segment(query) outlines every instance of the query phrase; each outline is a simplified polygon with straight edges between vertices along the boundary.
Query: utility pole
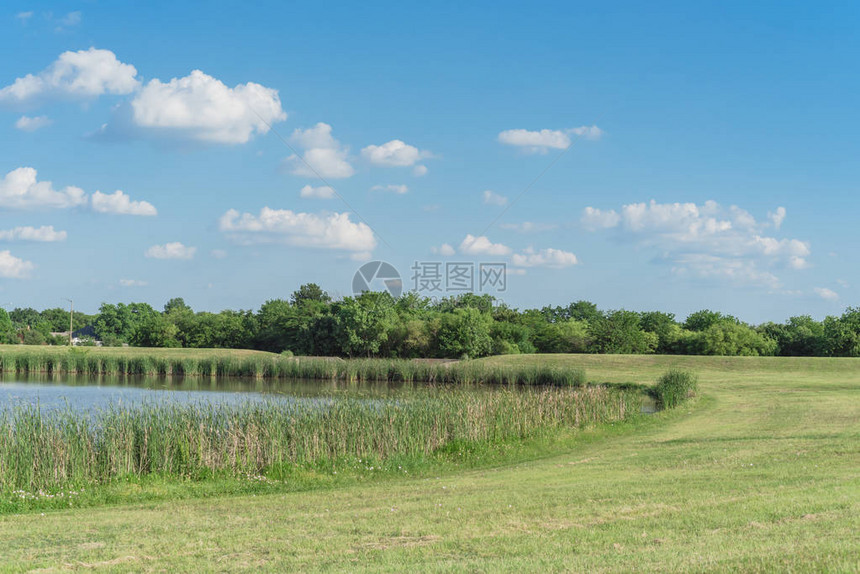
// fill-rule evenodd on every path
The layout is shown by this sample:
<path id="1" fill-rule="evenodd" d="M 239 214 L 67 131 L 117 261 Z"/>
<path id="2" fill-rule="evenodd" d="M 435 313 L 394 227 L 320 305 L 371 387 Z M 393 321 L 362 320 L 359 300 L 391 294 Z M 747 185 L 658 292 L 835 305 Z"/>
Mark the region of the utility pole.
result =
<path id="1" fill-rule="evenodd" d="M 73 339 L 73 299 L 65 299 L 70 302 L 70 319 L 69 340 L 69 344 L 71 348 L 73 345 L 72 339 Z"/>

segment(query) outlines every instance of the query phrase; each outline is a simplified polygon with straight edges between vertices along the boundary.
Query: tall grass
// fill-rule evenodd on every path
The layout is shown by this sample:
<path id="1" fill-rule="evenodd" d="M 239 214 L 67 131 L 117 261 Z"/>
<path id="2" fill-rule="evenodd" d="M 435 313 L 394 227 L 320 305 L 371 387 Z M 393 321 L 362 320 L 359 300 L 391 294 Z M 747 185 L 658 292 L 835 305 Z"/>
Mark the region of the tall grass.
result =
<path id="1" fill-rule="evenodd" d="M 323 358 L 300 358 L 262 353 L 243 357 L 215 351 L 208 355 L 175 353 L 168 355 L 152 350 L 135 349 L 127 353 L 75 348 L 42 348 L 6 346 L 0 348 L 0 372 L 130 375 L 165 375 L 270 378 L 294 378 L 359 382 L 414 382 L 418 381 L 455 384 L 523 384 L 569 386 L 582 386 L 586 381 L 584 369 L 544 365 L 528 365 L 506 366 L 478 362 L 442 363 L 392 359 L 361 359 L 343 360 Z"/>
<path id="2" fill-rule="evenodd" d="M 657 400 L 662 407 L 668 409 L 674 408 L 687 399 L 695 394 L 698 386 L 698 378 L 693 372 L 677 369 L 671 369 L 665 373 L 659 378 L 654 390 Z"/>
<path id="3" fill-rule="evenodd" d="M 73 410 L 41 411 L 37 405 L 0 410 L 0 492 L 18 489 L 29 491 L 107 482 L 125 477 L 156 473 L 169 476 L 203 478 L 218 472 L 261 474 L 276 477 L 290 465 L 323 463 L 368 457 L 381 462 L 391 457 L 423 457 L 456 445 L 503 442 L 552 432 L 562 428 L 579 427 L 619 420 L 638 412 L 642 397 L 636 393 L 602 387 L 529 389 L 518 392 L 504 389 L 491 393 L 475 393 L 455 388 L 429 388 L 409 398 L 366 399 L 342 397 L 306 401 L 284 400 L 231 405 L 214 403 L 145 403 L 136 406 L 114 405 L 105 410 L 87 413 Z"/>

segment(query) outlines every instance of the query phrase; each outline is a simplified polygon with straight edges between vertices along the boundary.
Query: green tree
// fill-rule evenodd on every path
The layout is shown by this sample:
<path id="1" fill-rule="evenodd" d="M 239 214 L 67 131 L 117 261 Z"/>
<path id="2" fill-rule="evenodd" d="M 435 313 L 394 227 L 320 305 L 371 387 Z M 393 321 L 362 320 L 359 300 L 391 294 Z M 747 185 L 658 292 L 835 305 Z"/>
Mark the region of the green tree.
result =
<path id="1" fill-rule="evenodd" d="M 658 343 L 658 338 L 656 334 L 645 332 L 640 325 L 640 315 L 635 312 L 622 310 L 608 312 L 601 318 L 589 323 L 589 334 L 593 341 L 594 348 L 601 353 L 627 354 L 648 353 L 654 352 Z"/>
<path id="2" fill-rule="evenodd" d="M 440 355 L 444 357 L 457 358 L 463 357 L 474 358 L 485 356 L 491 353 L 493 343 L 490 333 L 492 322 L 492 316 L 473 307 L 456 308 L 453 312 L 444 314 L 437 335 L 437 343 Z"/>
<path id="3" fill-rule="evenodd" d="M 570 319 L 543 325 L 534 335 L 534 345 L 540 353 L 585 353 L 590 351 L 591 339 L 589 333 L 589 326 L 587 322 L 582 320 Z"/>
<path id="4" fill-rule="evenodd" d="M 378 354 L 387 341 L 396 321 L 393 298 L 386 292 L 373 292 L 367 291 L 355 297 L 348 297 L 334 305 L 334 315 L 336 319 L 336 338 L 342 353 L 348 356 L 373 356 Z"/>
<path id="5" fill-rule="evenodd" d="M 15 330 L 11 319 L 5 309 L 0 308 L 0 343 L 10 344 L 11 343 L 17 343 L 18 341 L 15 335 Z"/>
<path id="6" fill-rule="evenodd" d="M 299 289 L 292 294 L 290 299 L 292 304 L 298 306 L 302 306 L 311 303 L 316 303 L 329 304 L 332 298 L 318 285 L 314 283 L 302 284 Z"/>

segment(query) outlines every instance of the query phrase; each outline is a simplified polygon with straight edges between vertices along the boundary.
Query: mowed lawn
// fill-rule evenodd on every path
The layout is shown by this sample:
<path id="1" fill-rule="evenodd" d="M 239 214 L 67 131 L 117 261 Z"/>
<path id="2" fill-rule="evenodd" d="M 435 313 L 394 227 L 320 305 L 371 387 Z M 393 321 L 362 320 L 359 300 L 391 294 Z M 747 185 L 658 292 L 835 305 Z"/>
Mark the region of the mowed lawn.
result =
<path id="1" fill-rule="evenodd" d="M 860 360 L 831 359 L 575 356 L 524 356 L 487 359 L 491 361 L 545 361 L 586 367 L 589 380 L 609 382 L 651 382 L 670 366 L 683 366 L 699 372 L 702 397 L 674 412 L 660 414 L 645 423 L 589 433 L 559 447 L 558 454 L 514 465 L 291 494 L 182 501 L 0 517 L 0 564 L 4 570 L 217 571 L 480 571 L 858 571 L 860 560 Z"/>

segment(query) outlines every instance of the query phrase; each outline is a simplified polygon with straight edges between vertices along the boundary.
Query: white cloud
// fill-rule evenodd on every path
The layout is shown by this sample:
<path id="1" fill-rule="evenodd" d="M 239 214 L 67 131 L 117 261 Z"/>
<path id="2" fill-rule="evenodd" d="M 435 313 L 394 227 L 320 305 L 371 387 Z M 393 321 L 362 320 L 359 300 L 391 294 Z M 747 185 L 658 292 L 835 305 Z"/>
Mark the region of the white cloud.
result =
<path id="1" fill-rule="evenodd" d="M 300 191 L 300 196 L 303 198 L 328 199 L 335 197 L 335 190 L 329 186 L 325 186 L 313 187 L 309 185 L 305 185 Z"/>
<path id="2" fill-rule="evenodd" d="M 578 260 L 575 254 L 558 249 L 551 248 L 548 248 L 537 251 L 530 249 L 525 250 L 522 254 L 512 254 L 512 264 L 521 267 L 539 267 L 562 268 L 578 264 Z"/>
<path id="3" fill-rule="evenodd" d="M 708 280 L 724 280 L 732 283 L 758 285 L 773 288 L 781 287 L 781 282 L 778 277 L 768 271 L 760 269 L 755 261 L 733 258 L 729 258 L 703 253 L 691 253 L 676 256 L 673 262 L 672 273 L 682 277 L 693 277 Z"/>
<path id="4" fill-rule="evenodd" d="M 37 171 L 30 167 L 22 167 L 11 171 L 0 181 L 0 208 L 21 209 L 62 209 L 87 205 L 91 198 L 80 188 L 71 185 L 61 189 L 55 189 L 50 181 L 38 181 Z M 92 194 L 92 208 L 95 212 L 151 216 L 157 214 L 156 208 L 146 201 L 132 201 L 129 196 L 118 190 L 112 194 L 104 194 L 98 191 Z"/>
<path id="5" fill-rule="evenodd" d="M 52 120 L 46 116 L 41 116 L 31 117 L 24 115 L 19 118 L 15 123 L 15 127 L 21 131 L 32 132 L 52 124 Z"/>
<path id="6" fill-rule="evenodd" d="M 781 226 L 785 218 L 786 214 L 786 209 L 783 207 L 778 207 L 775 212 L 768 212 L 768 218 L 772 221 L 774 228 L 778 230 Z"/>
<path id="7" fill-rule="evenodd" d="M 290 138 L 292 142 L 305 150 L 301 158 L 294 154 L 285 160 L 291 167 L 291 173 L 303 177 L 315 178 L 320 177 L 328 179 L 347 178 L 355 174 L 355 170 L 349 162 L 349 150 L 331 135 L 332 126 L 321 122 L 312 127 L 304 130 L 296 129 Z"/>
<path id="8" fill-rule="evenodd" d="M 380 145 L 369 145 L 361 150 L 361 156 L 374 165 L 389 167 L 404 167 L 413 166 L 423 158 L 432 157 L 430 152 L 419 150 L 419 149 L 400 140 L 396 139 Z M 423 171 L 420 175 L 426 174 L 426 167 Z"/>
<path id="9" fill-rule="evenodd" d="M 408 185 L 392 185 L 376 185 L 371 188 L 372 191 L 379 191 L 392 192 L 398 194 L 406 194 L 408 191 Z"/>
<path id="10" fill-rule="evenodd" d="M 78 187 L 69 186 L 59 190 L 54 189 L 50 181 L 37 181 L 37 171 L 29 167 L 22 167 L 11 171 L 0 181 L 0 207 L 19 209 L 52 208 L 67 208 L 87 204 L 87 197 L 84 191 Z"/>
<path id="11" fill-rule="evenodd" d="M 483 203 L 488 205 L 503 206 L 507 204 L 508 198 L 494 192 L 490 190 L 485 190 L 482 194 L 482 199 Z"/>
<path id="12" fill-rule="evenodd" d="M 56 231 L 53 226 L 42 226 L 38 228 L 30 226 L 25 227 L 18 227 L 8 230 L 0 230 L 0 240 L 15 240 L 41 242 L 55 242 L 67 240 L 67 231 Z"/>
<path id="13" fill-rule="evenodd" d="M 498 136 L 498 141 L 504 144 L 516 146 L 529 153 L 546 153 L 551 149 L 567 149 L 571 144 L 571 135 L 593 140 L 600 138 L 604 132 L 594 125 L 561 130 L 544 129 L 537 131 L 532 131 L 524 129 L 513 129 L 500 132 Z"/>
<path id="14" fill-rule="evenodd" d="M 510 254 L 512 250 L 508 247 L 499 243 L 494 244 L 485 236 L 480 236 L 476 237 L 468 233 L 459 246 L 460 253 L 475 255 L 489 255 L 500 256 Z"/>
<path id="15" fill-rule="evenodd" d="M 33 17 L 34 13 L 33 11 L 23 11 L 16 14 L 16 18 L 22 22 L 26 23 L 28 21 Z"/>
<path id="16" fill-rule="evenodd" d="M 817 287 L 813 290 L 818 296 L 825 300 L 830 301 L 837 301 L 839 298 L 839 294 L 829 288 Z"/>
<path id="17" fill-rule="evenodd" d="M 447 243 L 443 243 L 440 247 L 432 247 L 431 250 L 432 253 L 437 254 L 444 256 L 452 256 L 456 253 L 455 249 L 451 245 Z"/>
<path id="18" fill-rule="evenodd" d="M 162 245 L 155 245 L 146 250 L 145 255 L 147 258 L 162 259 L 168 259 L 189 260 L 193 258 L 196 252 L 197 248 L 183 245 L 181 242 L 172 242 Z"/>
<path id="19" fill-rule="evenodd" d="M 76 26 L 80 23 L 82 19 L 82 15 L 80 11 L 72 11 L 67 14 L 59 20 L 59 24 L 57 28 L 58 31 L 64 28 L 69 27 Z"/>
<path id="20" fill-rule="evenodd" d="M 285 120 L 287 116 L 282 108 L 277 90 L 250 82 L 230 88 L 219 80 L 199 70 L 195 70 L 185 77 L 172 79 L 165 83 L 155 78 L 144 86 L 131 102 L 131 118 L 134 125 L 149 133 L 214 143 L 237 144 L 248 142 L 255 133 L 264 134 L 268 132 L 271 124 Z"/>
<path id="21" fill-rule="evenodd" d="M 625 204 L 618 213 L 614 210 L 604 211 L 589 207 L 584 210 L 581 221 L 586 229 L 593 230 L 616 228 L 620 237 L 635 241 L 642 246 L 660 250 L 662 258 L 673 262 L 673 271 L 681 276 L 691 274 L 706 278 L 725 278 L 741 283 L 756 283 L 773 287 L 779 287 L 779 280 L 772 272 L 761 267 L 786 267 L 796 269 L 806 268 L 811 250 L 809 243 L 795 239 L 770 237 L 764 234 L 767 229 L 783 221 L 786 211 L 781 208 L 769 217 L 771 223 L 760 223 L 748 212 L 736 206 L 727 209 L 710 200 L 700 205 L 693 203 L 658 203 L 652 200 L 648 203 Z"/>
<path id="22" fill-rule="evenodd" d="M 421 177 L 425 176 L 428 172 L 428 168 L 424 165 L 416 165 L 413 169 L 412 171 L 414 176 L 417 177 Z"/>
<path id="23" fill-rule="evenodd" d="M 849 288 L 850 285 L 849 284 L 846 280 L 842 279 L 837 279 L 836 281 L 841 287 L 845 288 Z"/>
<path id="24" fill-rule="evenodd" d="M 124 194 L 120 189 L 111 194 L 104 194 L 98 191 L 94 192 L 92 196 L 92 207 L 96 212 L 143 216 L 153 216 L 157 215 L 157 210 L 153 205 L 145 201 L 132 201 L 128 195 Z"/>
<path id="25" fill-rule="evenodd" d="M 370 252 L 376 247 L 376 240 L 370 227 L 363 223 L 351 221 L 348 213 L 315 214 L 271 209 L 265 206 L 257 216 L 247 213 L 242 214 L 232 209 L 226 212 L 220 219 L 219 228 L 237 242 L 241 244 L 276 242 L 284 242 L 291 245 L 358 252 Z"/>
<path id="26" fill-rule="evenodd" d="M 216 259 L 225 259 L 228 255 L 227 251 L 220 249 L 213 249 L 210 253 L 211 256 Z"/>
<path id="27" fill-rule="evenodd" d="M 33 263 L 23 260 L 12 255 L 9 250 L 0 251 L 0 277 L 5 278 L 15 278 L 20 279 L 27 278 L 35 267 Z"/>
<path id="28" fill-rule="evenodd" d="M 147 285 L 148 283 L 144 281 L 140 280 L 128 279 L 120 279 L 119 282 L 121 286 L 126 287 L 142 287 Z"/>
<path id="29" fill-rule="evenodd" d="M 616 211 L 612 210 L 606 211 L 590 207 L 586 207 L 580 221 L 586 229 L 593 231 L 601 229 L 616 227 L 620 221 L 620 217 Z"/>
<path id="30" fill-rule="evenodd" d="M 48 68 L 36 75 L 29 74 L 15 80 L 13 84 L 0 89 L 0 103 L 9 104 L 30 104 L 44 99 L 59 98 L 87 99 L 106 94 L 114 94 L 121 95 L 130 94 L 138 88 L 137 71 L 134 66 L 120 62 L 112 51 L 91 48 L 86 50 L 64 52 Z"/>
<path id="31" fill-rule="evenodd" d="M 568 133 L 590 140 L 596 140 L 601 138 L 605 132 L 595 125 L 590 126 L 582 126 L 574 128 L 568 130 Z"/>
<path id="32" fill-rule="evenodd" d="M 526 221 L 521 223 L 507 223 L 499 225 L 502 229 L 511 230 L 520 233 L 533 233 L 552 230 L 559 226 L 555 224 L 539 223 Z"/>

